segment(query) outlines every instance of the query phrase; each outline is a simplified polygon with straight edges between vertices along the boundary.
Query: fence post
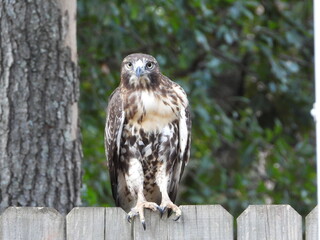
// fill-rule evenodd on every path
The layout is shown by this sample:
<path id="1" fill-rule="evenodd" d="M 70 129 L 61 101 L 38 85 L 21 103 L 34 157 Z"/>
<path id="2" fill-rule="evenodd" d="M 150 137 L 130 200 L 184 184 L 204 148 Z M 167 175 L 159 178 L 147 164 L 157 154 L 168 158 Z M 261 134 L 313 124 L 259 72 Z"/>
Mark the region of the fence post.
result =
<path id="1" fill-rule="evenodd" d="M 307 215 L 306 220 L 306 240 L 318 240 L 318 207 L 316 207 Z"/>
<path id="2" fill-rule="evenodd" d="M 7 240 L 44 240 L 42 239 L 51 240 L 64 240 L 65 232 L 65 220 L 63 216 L 59 214 L 56 210 L 51 208 L 37 207 L 9 207 L 4 211 L 0 217 L 0 239 Z"/>
<path id="3" fill-rule="evenodd" d="M 66 218 L 67 240 L 104 240 L 104 231 L 105 225 L 104 227 L 105 217 L 105 208 L 101 207 L 76 207 L 68 214 Z"/>
<path id="4" fill-rule="evenodd" d="M 241 214 L 237 220 L 237 227 L 238 240 L 257 240 L 255 239 L 264 240 L 276 239 L 287 240 L 302 240 L 302 218 L 291 206 L 287 205 L 251 205 Z"/>

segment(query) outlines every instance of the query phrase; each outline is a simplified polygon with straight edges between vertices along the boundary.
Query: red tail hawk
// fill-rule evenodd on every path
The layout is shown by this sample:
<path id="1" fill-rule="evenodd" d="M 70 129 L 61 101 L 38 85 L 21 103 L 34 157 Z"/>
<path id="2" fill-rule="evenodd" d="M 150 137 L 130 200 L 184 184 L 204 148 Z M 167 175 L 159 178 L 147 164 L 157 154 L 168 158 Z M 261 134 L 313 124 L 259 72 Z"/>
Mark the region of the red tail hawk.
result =
<path id="1" fill-rule="evenodd" d="M 178 84 L 161 74 L 158 63 L 154 57 L 144 54 L 132 54 L 123 59 L 121 70 L 121 84 L 112 94 L 109 99 L 105 132 L 105 144 L 113 195 L 116 205 L 122 207 L 128 214 L 129 223 L 138 214 L 145 230 L 144 208 L 148 208 L 154 211 L 159 210 L 161 214 L 167 209 L 174 212 L 177 220 L 181 215 L 181 209 L 173 203 L 176 198 L 178 186 L 185 166 L 189 160 L 190 152 L 190 139 L 191 121 L 187 97 L 184 91 Z"/>

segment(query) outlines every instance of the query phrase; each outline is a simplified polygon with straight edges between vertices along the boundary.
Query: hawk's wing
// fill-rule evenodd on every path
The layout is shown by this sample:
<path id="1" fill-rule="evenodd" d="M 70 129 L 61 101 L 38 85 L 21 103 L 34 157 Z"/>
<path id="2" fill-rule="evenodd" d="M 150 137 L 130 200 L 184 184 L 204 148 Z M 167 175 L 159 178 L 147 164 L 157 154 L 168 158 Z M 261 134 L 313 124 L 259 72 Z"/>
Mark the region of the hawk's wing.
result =
<path id="1" fill-rule="evenodd" d="M 124 120 L 125 116 L 123 108 L 123 102 L 120 93 L 120 88 L 116 88 L 109 98 L 109 101 L 107 109 L 107 116 L 105 130 L 105 146 L 108 163 L 109 170 L 112 189 L 113 198 L 114 198 L 117 206 L 119 205 L 118 194 L 117 192 L 118 180 L 117 178 L 118 174 L 117 172 L 119 168 L 120 154 L 120 143 L 122 132 Z"/>
<path id="2" fill-rule="evenodd" d="M 191 119 L 189 106 L 185 107 L 187 108 L 182 108 L 180 112 L 179 129 L 179 140 L 178 159 L 175 163 L 173 167 L 173 174 L 169 188 L 169 195 L 170 199 L 174 202 L 176 198 L 178 188 L 184 169 L 185 166 L 188 162 L 190 157 L 191 135 Z"/>

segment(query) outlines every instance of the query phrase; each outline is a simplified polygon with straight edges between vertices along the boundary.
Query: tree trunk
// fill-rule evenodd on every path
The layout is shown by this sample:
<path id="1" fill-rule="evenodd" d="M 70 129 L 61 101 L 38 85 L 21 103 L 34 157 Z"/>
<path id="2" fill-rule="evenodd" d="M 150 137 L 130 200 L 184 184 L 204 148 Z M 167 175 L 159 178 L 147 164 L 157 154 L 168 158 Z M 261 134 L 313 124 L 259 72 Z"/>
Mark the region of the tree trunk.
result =
<path id="1" fill-rule="evenodd" d="M 66 213 L 75 206 L 80 204 L 81 164 L 82 155 L 78 115 L 79 88 L 76 47 L 76 0 L 44 0 L 12 1 L 0 0 L 0 144 L 0 210 L 8 206 L 44 206 L 53 207 L 62 213 Z"/>

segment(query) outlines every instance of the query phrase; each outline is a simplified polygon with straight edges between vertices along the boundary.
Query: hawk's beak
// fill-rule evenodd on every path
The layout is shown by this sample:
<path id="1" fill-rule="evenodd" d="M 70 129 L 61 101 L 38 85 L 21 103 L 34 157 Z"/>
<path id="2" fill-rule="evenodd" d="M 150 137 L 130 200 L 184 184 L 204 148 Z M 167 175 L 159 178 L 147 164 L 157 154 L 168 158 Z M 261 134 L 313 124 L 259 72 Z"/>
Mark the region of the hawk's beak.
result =
<path id="1" fill-rule="evenodd" d="M 135 72 L 137 77 L 138 77 L 138 78 L 144 74 L 144 70 L 140 67 L 137 67 Z"/>

